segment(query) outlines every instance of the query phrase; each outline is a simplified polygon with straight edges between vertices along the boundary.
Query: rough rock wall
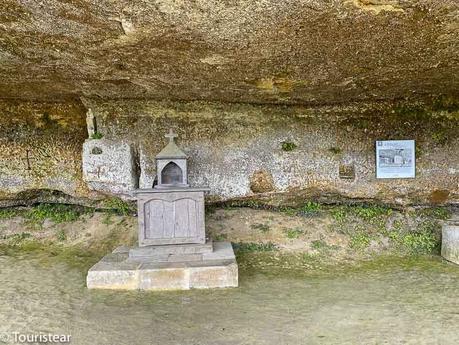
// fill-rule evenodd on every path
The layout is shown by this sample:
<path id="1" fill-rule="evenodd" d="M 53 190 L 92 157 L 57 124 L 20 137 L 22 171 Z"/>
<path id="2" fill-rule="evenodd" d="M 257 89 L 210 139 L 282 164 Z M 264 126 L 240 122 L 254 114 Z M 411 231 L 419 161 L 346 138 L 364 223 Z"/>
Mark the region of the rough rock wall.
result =
<path id="1" fill-rule="evenodd" d="M 388 100 L 408 97 L 416 99 L 435 94 L 459 94 L 459 4 L 457 0 L 225 0 L 218 1 L 150 0 L 2 0 L 0 18 L 0 97 L 31 99 L 67 99 L 81 96 L 111 98 L 139 98 L 261 103 L 304 104 L 327 104 L 353 101 Z"/>
<path id="2" fill-rule="evenodd" d="M 69 195 L 78 198 L 88 196 L 90 193 L 82 179 L 81 162 L 82 143 L 86 137 L 85 109 L 80 102 L 72 103 L 47 103 L 4 101 L 0 101 L 0 205 L 6 205 L 31 201 L 41 198 L 65 201 Z"/>
<path id="3" fill-rule="evenodd" d="M 170 127 L 179 133 L 179 143 L 190 156 L 190 184 L 197 186 L 210 186 L 213 201 L 247 197 L 273 203 L 284 203 L 312 197 L 329 202 L 336 202 L 344 199 L 381 201 L 398 204 L 459 203 L 459 119 L 451 104 L 416 105 L 398 104 L 394 105 L 378 104 L 315 108 L 206 103 L 198 102 L 187 103 L 140 101 L 108 101 L 86 100 L 86 104 L 92 110 L 104 139 L 130 143 L 135 147 L 140 168 L 140 187 L 151 187 L 155 175 L 154 157 L 167 142 L 163 136 Z M 416 139 L 417 174 L 415 179 L 401 179 L 381 180 L 375 178 L 375 141 L 385 139 Z"/>
<path id="4" fill-rule="evenodd" d="M 459 123 L 456 103 L 425 104 L 363 104 L 335 107 L 315 108 L 193 102 L 188 103 L 144 101 L 137 100 L 107 101 L 86 98 L 83 103 L 41 103 L 4 101 L 0 103 L 0 204 L 8 205 L 46 199 L 87 203 L 92 200 L 115 195 L 128 197 L 131 189 L 138 187 L 151 187 L 155 177 L 154 157 L 166 143 L 165 133 L 172 127 L 179 135 L 178 143 L 190 156 L 189 169 L 191 185 L 208 186 L 212 189 L 208 201 L 248 198 L 275 204 L 296 203 L 310 197 L 328 202 L 350 201 L 378 201 L 399 204 L 453 204 L 459 202 Z M 375 140 L 382 139 L 416 139 L 417 175 L 415 179 L 379 180 L 375 179 Z M 95 117 L 98 139 L 88 139 L 86 115 Z"/>
<path id="5" fill-rule="evenodd" d="M 46 198 L 83 202 L 111 193 L 127 196 L 132 188 L 151 186 L 155 175 L 153 159 L 164 143 L 163 133 L 171 126 L 181 134 L 180 142 L 191 156 L 191 183 L 211 186 L 214 200 L 249 197 L 280 203 L 312 196 L 334 201 L 344 198 L 401 203 L 456 203 L 458 199 L 458 146 L 457 103 L 430 105 L 417 104 L 442 94 L 457 100 L 459 96 L 459 2 L 455 0 L 224 0 L 220 1 L 144 0 L 2 0 L 0 18 L 0 99 L 15 99 L 19 101 L 0 101 L 0 205 Z M 417 178 L 413 180 L 376 180 L 374 172 L 374 140 L 412 138 L 417 140 Z M 85 115 L 89 108 L 97 119 L 104 138 L 84 142 L 87 137 Z M 404 99 L 410 103 L 389 104 Z M 181 103 L 177 100 L 202 102 Z"/>

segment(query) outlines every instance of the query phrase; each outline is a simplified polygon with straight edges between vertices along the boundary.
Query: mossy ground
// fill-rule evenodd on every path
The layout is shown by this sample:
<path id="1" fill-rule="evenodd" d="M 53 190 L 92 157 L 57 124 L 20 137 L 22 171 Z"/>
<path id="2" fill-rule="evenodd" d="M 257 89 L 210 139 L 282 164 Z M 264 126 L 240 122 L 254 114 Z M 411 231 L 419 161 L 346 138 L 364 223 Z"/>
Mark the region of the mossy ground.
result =
<path id="1" fill-rule="evenodd" d="M 426 208 L 397 210 L 379 205 L 325 205 L 306 200 L 302 206 L 265 210 L 258 208 L 240 208 L 235 206 L 220 208 L 209 208 L 206 221 L 209 235 L 215 240 L 228 240 L 233 242 L 241 272 L 273 272 L 286 271 L 297 272 L 314 270 L 324 271 L 341 266 L 357 265 L 387 258 L 405 258 L 428 255 L 439 256 L 441 223 L 450 216 L 451 210 L 447 208 Z M 134 245 L 136 235 L 136 220 L 132 215 L 134 210 L 131 204 L 117 199 L 106 203 L 109 209 L 102 211 L 77 206 L 41 204 L 31 208 L 0 210 L 0 255 L 16 255 L 39 251 L 46 252 L 56 259 L 85 270 L 119 245 Z M 21 224 L 13 231 L 7 227 L 15 222 Z M 87 232 L 83 231 L 85 227 L 93 229 Z M 239 227 L 236 231 L 232 226 Z"/>
<path id="2" fill-rule="evenodd" d="M 413 208 L 399 210 L 380 205 L 324 205 L 309 200 L 299 207 L 269 207 L 267 211 L 263 205 L 255 204 L 255 210 L 232 204 L 224 210 L 213 211 L 208 222 L 210 230 L 215 239 L 223 239 L 237 242 L 235 248 L 240 269 L 247 272 L 267 270 L 273 272 L 286 270 L 296 272 L 307 270 L 333 270 L 338 266 L 346 266 L 388 258 L 395 259 L 428 256 L 439 257 L 441 227 L 442 221 L 450 217 L 451 210 L 447 208 Z M 253 225 L 241 231 L 247 222 Z"/>
<path id="3" fill-rule="evenodd" d="M 103 210 L 98 210 L 91 208 L 73 205 L 53 204 L 41 204 L 28 208 L 13 208 L 0 210 L 0 255 L 16 256 L 31 253 L 46 253 L 46 258 L 64 262 L 73 267 L 80 268 L 86 270 L 117 246 L 122 244 L 133 245 L 132 229 L 133 219 L 129 214 L 133 211 L 132 204 L 118 199 L 110 199 Z"/>

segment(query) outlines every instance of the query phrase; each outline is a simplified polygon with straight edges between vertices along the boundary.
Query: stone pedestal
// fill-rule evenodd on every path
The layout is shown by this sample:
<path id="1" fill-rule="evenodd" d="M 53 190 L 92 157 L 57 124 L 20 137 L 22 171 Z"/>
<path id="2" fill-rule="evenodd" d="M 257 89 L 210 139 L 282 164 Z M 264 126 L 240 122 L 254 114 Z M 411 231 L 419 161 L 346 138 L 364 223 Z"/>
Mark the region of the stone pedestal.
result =
<path id="1" fill-rule="evenodd" d="M 441 254 L 445 259 L 454 263 L 459 264 L 459 215 L 444 223 L 442 229 L 442 243 Z"/>
<path id="2" fill-rule="evenodd" d="M 213 250 L 209 252 L 207 246 L 197 247 L 197 252 L 202 251 L 197 257 L 191 259 L 196 253 L 163 255 L 161 246 L 149 249 L 149 247 L 131 249 L 124 247 L 117 248 L 113 253 L 107 255 L 89 270 L 87 277 L 87 288 L 92 289 L 145 290 L 187 290 L 193 288 L 199 289 L 233 287 L 238 287 L 238 268 L 235 258 L 233 248 L 229 242 L 215 242 L 213 246 Z M 189 252 L 192 247 L 182 247 L 175 245 L 173 250 Z"/>

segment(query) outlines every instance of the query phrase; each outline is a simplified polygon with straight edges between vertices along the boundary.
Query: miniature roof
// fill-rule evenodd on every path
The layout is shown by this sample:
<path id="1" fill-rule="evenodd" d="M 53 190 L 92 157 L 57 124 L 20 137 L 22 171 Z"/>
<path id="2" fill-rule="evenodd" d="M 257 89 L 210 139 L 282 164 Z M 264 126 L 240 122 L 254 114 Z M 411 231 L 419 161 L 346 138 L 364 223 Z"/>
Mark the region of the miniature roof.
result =
<path id="1" fill-rule="evenodd" d="M 169 142 L 163 149 L 156 157 L 158 159 L 171 159 L 169 158 L 185 159 L 187 158 L 186 154 L 176 145 L 175 141 L 174 141 L 177 136 L 173 131 L 172 128 L 167 135 L 166 133 L 165 137 L 169 139 Z"/>

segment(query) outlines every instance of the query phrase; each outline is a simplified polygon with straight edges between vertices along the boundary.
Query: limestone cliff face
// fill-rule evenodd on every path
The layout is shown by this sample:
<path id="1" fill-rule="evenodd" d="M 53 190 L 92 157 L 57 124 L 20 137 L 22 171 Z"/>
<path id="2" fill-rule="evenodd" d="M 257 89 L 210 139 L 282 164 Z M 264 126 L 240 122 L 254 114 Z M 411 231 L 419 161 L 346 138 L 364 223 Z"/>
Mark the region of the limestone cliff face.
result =
<path id="1" fill-rule="evenodd" d="M 81 152 L 83 142 L 87 136 L 85 121 L 85 109 L 81 103 L 46 103 L 7 101 L 0 101 L 0 204 L 12 204 L 32 201 L 37 197 L 44 197 L 50 200 L 65 201 L 69 195 L 77 199 L 82 196 L 91 196 L 89 191 L 82 179 L 81 162 Z"/>
<path id="2" fill-rule="evenodd" d="M 0 16 L 0 133 L 0 206 L 42 200 L 59 200 L 85 203 L 109 195 L 127 196 L 131 188 L 151 186 L 155 177 L 154 156 L 164 144 L 163 133 L 172 127 L 180 133 L 180 143 L 190 155 L 190 182 L 211 187 L 211 200 L 250 198 L 280 204 L 311 197 L 333 202 L 345 199 L 381 201 L 402 204 L 458 203 L 459 187 L 458 145 L 459 49 L 459 4 L 457 0 L 312 0 L 294 1 L 260 0 L 209 1 L 155 0 L 51 0 L 47 1 L 3 0 Z M 417 144 L 417 178 L 413 180 L 375 180 L 374 141 L 382 139 L 415 139 Z M 93 118 L 103 138 L 85 141 L 94 129 Z"/>
<path id="3" fill-rule="evenodd" d="M 269 0 L 227 0 L 223 1 L 143 0 L 50 0 L 45 2 L 24 0 L 3 0 L 0 18 L 0 97 L 55 100 L 82 96 L 112 98 L 138 98 L 225 101 L 229 102 L 327 104 L 363 100 L 377 100 L 405 98 L 417 99 L 434 94 L 457 94 L 459 83 L 459 3 L 455 0 L 318 0 L 287 1 Z"/>
<path id="4" fill-rule="evenodd" d="M 61 198 L 66 197 L 82 203 L 112 195 L 129 197 L 129 191 L 138 186 L 151 188 L 155 177 L 154 157 L 166 144 L 165 133 L 171 128 L 178 132 L 180 145 L 189 156 L 189 181 L 194 186 L 209 186 L 211 190 L 208 201 L 221 201 L 239 199 L 260 200 L 274 205 L 293 204 L 313 199 L 329 202 L 352 201 L 373 201 L 404 205 L 411 204 L 457 204 L 459 200 L 459 112 L 451 110 L 452 105 L 375 104 L 321 107 L 317 108 L 195 102 L 186 103 L 165 101 L 113 100 L 85 99 L 84 104 L 3 103 L 2 130 L 0 138 L 1 198 L 3 204 L 23 203 L 35 197 Z M 385 139 L 416 139 L 416 179 L 379 180 L 375 178 L 375 141 Z M 87 139 L 85 112 L 95 118 L 100 139 Z M 47 195 L 47 191 L 54 191 L 54 195 Z"/>
<path id="5" fill-rule="evenodd" d="M 139 186 L 149 188 L 155 175 L 154 157 L 167 142 L 163 135 L 172 127 L 180 134 L 179 144 L 190 156 L 190 184 L 197 186 L 210 186 L 210 200 L 226 200 L 236 198 L 261 199 L 274 205 L 312 198 L 330 202 L 348 199 L 387 202 L 397 204 L 420 204 L 457 203 L 459 199 L 459 121 L 458 112 L 438 110 L 439 105 L 427 106 L 374 104 L 318 108 L 215 104 L 198 102 L 186 103 L 139 101 L 109 101 L 89 100 L 88 104 L 98 120 L 100 131 L 108 138 L 120 142 L 130 142 L 136 149 L 139 166 Z M 415 179 L 399 179 L 383 180 L 375 178 L 375 141 L 387 139 L 416 139 L 417 174 Z"/>

